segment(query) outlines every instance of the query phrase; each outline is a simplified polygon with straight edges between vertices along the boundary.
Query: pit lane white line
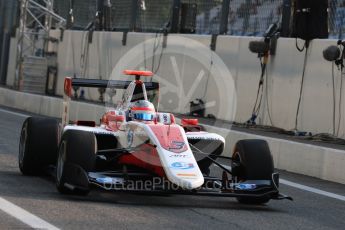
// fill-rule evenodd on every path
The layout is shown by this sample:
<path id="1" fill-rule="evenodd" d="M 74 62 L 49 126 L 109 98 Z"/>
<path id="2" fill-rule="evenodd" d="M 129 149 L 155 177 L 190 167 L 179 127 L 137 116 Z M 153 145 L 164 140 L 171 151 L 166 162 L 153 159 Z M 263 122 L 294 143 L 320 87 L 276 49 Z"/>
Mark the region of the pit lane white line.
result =
<path id="1" fill-rule="evenodd" d="M 54 226 L 38 217 L 34 215 L 14 204 L 0 197 L 0 210 L 15 218 L 29 226 L 34 229 L 56 230 L 60 230 L 60 229 Z"/>
<path id="2" fill-rule="evenodd" d="M 0 112 L 1 112 L 14 115 L 21 117 L 25 117 L 23 118 L 30 117 L 27 115 L 23 115 L 25 114 L 10 111 L 3 109 L 0 108 Z"/>
<path id="3" fill-rule="evenodd" d="M 332 198 L 343 201 L 345 201 L 345 196 L 340 195 L 336 194 L 321 190 L 311 187 L 296 183 L 287 180 L 281 179 L 279 180 L 280 184 L 282 184 L 299 189 L 313 193 L 324 196 Z"/>

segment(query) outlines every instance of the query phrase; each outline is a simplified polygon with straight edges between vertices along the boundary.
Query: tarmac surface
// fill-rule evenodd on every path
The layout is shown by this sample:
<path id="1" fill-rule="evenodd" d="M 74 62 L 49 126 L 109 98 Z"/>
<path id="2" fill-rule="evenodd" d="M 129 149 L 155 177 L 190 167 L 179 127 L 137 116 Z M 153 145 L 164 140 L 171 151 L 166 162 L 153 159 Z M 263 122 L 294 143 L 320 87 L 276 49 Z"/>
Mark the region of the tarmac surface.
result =
<path id="1" fill-rule="evenodd" d="M 280 171 L 281 179 L 301 185 L 299 188 L 281 183 L 280 191 L 294 198 L 293 202 L 287 200 L 279 201 L 271 201 L 265 205 L 241 205 L 233 198 L 175 195 L 152 195 L 117 193 L 108 193 L 97 190 L 92 191 L 87 197 L 65 196 L 58 194 L 53 179 L 48 177 L 32 177 L 24 176 L 19 172 L 17 160 L 20 130 L 23 122 L 29 114 L 0 107 L 0 229 L 122 229 L 225 229 L 314 229 L 344 229 L 345 223 L 345 185 L 338 184 L 296 174 Z M 318 192 L 313 192 L 316 188 Z"/>

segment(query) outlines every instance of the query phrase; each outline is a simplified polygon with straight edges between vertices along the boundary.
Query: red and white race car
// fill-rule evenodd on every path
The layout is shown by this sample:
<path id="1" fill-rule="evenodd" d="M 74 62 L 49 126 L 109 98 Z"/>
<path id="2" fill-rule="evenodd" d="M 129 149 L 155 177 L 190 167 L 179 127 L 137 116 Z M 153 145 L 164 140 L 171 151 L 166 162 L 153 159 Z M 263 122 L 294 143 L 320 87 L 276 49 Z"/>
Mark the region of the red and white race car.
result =
<path id="1" fill-rule="evenodd" d="M 231 157 L 220 156 L 224 149 L 225 141 L 223 137 L 217 134 L 204 131 L 198 124 L 198 119 L 183 119 L 179 125 L 173 114 L 156 112 L 154 105 L 149 101 L 147 92 L 158 91 L 159 83 L 142 81 L 141 77 L 150 77 L 154 74 L 149 71 L 137 71 L 125 70 L 125 75 L 135 75 L 135 81 L 121 81 L 65 78 L 62 122 L 50 118 L 30 117 L 24 122 L 21 134 L 19 152 L 19 168 L 24 175 L 36 175 L 46 172 L 51 172 L 56 179 L 56 186 L 60 193 L 69 194 L 86 195 L 92 187 L 99 187 L 108 190 L 138 192 L 157 192 L 179 194 L 224 196 L 235 197 L 242 203 L 265 203 L 272 199 L 291 199 L 278 192 L 279 176 L 274 170 L 273 161 L 267 143 L 261 140 L 243 140 L 238 142 Z M 125 90 L 122 102 L 115 108 L 108 111 L 101 117 L 100 124 L 96 125 L 96 121 L 69 121 L 69 105 L 73 87 L 113 88 Z M 221 176 L 213 177 L 209 167 L 214 164 L 222 170 Z M 219 163 L 219 159 L 229 164 Z"/>

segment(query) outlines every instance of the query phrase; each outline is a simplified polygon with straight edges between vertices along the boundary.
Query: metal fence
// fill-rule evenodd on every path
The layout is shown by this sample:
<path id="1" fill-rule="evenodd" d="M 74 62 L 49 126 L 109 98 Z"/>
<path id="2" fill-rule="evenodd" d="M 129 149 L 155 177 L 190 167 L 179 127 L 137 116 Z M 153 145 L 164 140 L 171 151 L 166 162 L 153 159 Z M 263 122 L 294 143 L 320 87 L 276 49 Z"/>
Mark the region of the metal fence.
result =
<path id="1" fill-rule="evenodd" d="M 113 0 L 111 1 L 112 7 L 112 28 L 113 28 L 117 30 L 128 30 L 131 26 L 132 17 L 133 1 L 131 0 Z"/>
<path id="2" fill-rule="evenodd" d="M 174 3 L 179 2 L 179 4 L 196 4 L 196 10 L 195 33 L 200 34 L 214 34 L 223 33 L 231 35 L 245 36 L 258 36 L 262 34 L 270 24 L 276 22 L 281 23 L 284 0 L 108 0 L 111 4 L 111 29 L 119 31 L 147 31 L 151 32 L 159 30 L 165 25 L 173 19 Z M 73 10 L 75 21 L 74 28 L 79 29 L 85 28 L 90 22 L 94 21 L 97 9 L 97 0 L 55 0 L 55 8 L 58 14 L 67 18 L 71 7 Z M 329 32 L 331 38 L 342 38 L 345 31 L 345 0 L 329 0 Z"/>
<path id="3" fill-rule="evenodd" d="M 230 4 L 229 22 L 228 27 L 229 34 L 236 35 L 248 35 L 253 36 L 260 35 L 267 29 L 270 24 L 275 23 L 280 23 L 281 21 L 283 0 L 240 0 L 236 1 L 232 1 Z"/>
<path id="4" fill-rule="evenodd" d="M 82 29 L 86 28 L 89 23 L 94 21 L 97 9 L 97 0 L 55 0 L 54 3 L 54 11 L 61 16 L 66 19 L 70 18 L 69 17 L 70 12 L 73 13 L 74 22 L 73 27 L 76 29 Z"/>
<path id="5" fill-rule="evenodd" d="M 0 84 L 5 84 L 6 82 L 8 63 L 10 44 L 10 39 L 15 36 L 16 27 L 18 26 L 18 13 L 19 5 L 17 1 L 0 0 Z"/>
<path id="6" fill-rule="evenodd" d="M 199 0 L 185 0 L 181 2 L 183 3 L 190 4 L 196 4 L 197 11 L 196 18 L 196 33 L 199 34 L 218 34 L 219 32 L 220 25 L 221 21 L 221 16 L 223 4 L 223 1 L 217 0 L 203 0 L 205 1 Z"/>
<path id="7" fill-rule="evenodd" d="M 329 0 L 329 29 L 330 33 L 329 34 L 330 38 L 344 39 L 345 31 L 345 1 L 343 0 Z"/>

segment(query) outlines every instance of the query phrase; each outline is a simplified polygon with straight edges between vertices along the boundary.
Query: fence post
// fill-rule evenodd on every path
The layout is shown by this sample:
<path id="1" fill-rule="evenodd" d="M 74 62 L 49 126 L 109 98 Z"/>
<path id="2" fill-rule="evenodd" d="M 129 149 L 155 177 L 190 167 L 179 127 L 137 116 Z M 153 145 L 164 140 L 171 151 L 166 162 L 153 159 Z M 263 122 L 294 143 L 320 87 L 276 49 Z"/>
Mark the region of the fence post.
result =
<path id="1" fill-rule="evenodd" d="M 17 2 L 15 1 L 2 1 L 3 7 L 1 12 L 3 16 L 2 29 L 2 42 L 0 43 L 1 47 L 0 60 L 0 84 L 5 85 L 6 85 L 7 75 L 8 66 L 10 51 L 10 41 L 14 23 L 17 4 Z"/>
<path id="2" fill-rule="evenodd" d="M 292 0 L 284 0 L 283 3 L 282 19 L 281 28 L 281 36 L 284 37 L 290 37 L 291 32 L 290 29 L 291 14 L 292 6 Z"/>
<path id="3" fill-rule="evenodd" d="M 5 25 L 4 27 L 5 17 L 5 6 L 6 2 L 4 0 L 0 0 L 0 13 L 1 11 L 0 16 L 0 44 L 2 44 L 2 40 L 4 35 L 4 29 Z M 0 45 L 0 55 L 2 52 L 2 48 Z"/>
<path id="4" fill-rule="evenodd" d="M 7 26 L 5 25 L 6 19 L 6 4 L 8 4 L 8 2 L 3 0 L 0 0 L 0 38 L 0 84 L 4 84 L 5 83 L 3 79 L 4 76 L 2 76 L 2 64 L 4 60 L 3 59 L 3 55 L 2 55 L 5 51 L 3 45 L 6 39 L 5 27 Z"/>
<path id="5" fill-rule="evenodd" d="M 95 25 L 96 31 L 100 31 L 103 30 L 103 17 L 104 15 L 103 8 L 104 10 L 103 5 L 103 0 L 97 0 L 97 8 L 95 18 Z"/>
<path id="6" fill-rule="evenodd" d="M 335 28 L 335 24 L 333 23 L 335 23 L 337 7 L 337 0 L 330 0 L 329 3 L 329 13 L 328 17 L 329 23 L 328 22 L 329 26 L 329 29 L 330 33 L 334 33 Z"/>
<path id="7" fill-rule="evenodd" d="M 104 30 L 109 31 L 113 30 L 112 29 L 112 14 L 111 16 L 112 10 L 112 5 L 110 0 L 104 0 L 104 4 L 103 8 L 104 7 L 103 11 L 104 19 Z"/>
<path id="8" fill-rule="evenodd" d="M 220 22 L 219 34 L 226 34 L 228 31 L 228 21 L 230 9 L 230 0 L 223 0 L 222 9 L 221 17 Z"/>
<path id="9" fill-rule="evenodd" d="M 136 25 L 138 12 L 138 0 L 132 0 L 132 10 L 131 17 L 130 28 L 129 26 L 131 32 L 132 31 L 136 31 L 137 27 L 136 29 Z"/>
<path id="10" fill-rule="evenodd" d="M 181 4 L 181 0 L 173 0 L 172 14 L 171 23 L 171 28 L 170 32 L 173 33 L 178 33 L 179 31 L 180 12 Z"/>

